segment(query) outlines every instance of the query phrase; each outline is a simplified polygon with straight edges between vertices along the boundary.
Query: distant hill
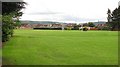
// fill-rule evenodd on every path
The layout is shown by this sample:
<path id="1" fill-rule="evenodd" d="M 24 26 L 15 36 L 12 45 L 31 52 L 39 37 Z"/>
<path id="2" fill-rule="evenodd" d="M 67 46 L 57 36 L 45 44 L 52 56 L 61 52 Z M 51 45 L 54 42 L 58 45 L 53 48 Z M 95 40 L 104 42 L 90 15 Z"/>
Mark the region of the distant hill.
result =
<path id="1" fill-rule="evenodd" d="M 50 24 L 61 23 L 59 22 L 47 21 L 21 21 L 21 23 L 25 23 L 32 24 Z"/>
<path id="2" fill-rule="evenodd" d="M 60 24 L 61 22 L 48 21 L 29 21 L 25 20 L 24 22 L 22 19 L 21 23 L 25 24 L 23 23 L 34 24 Z M 106 24 L 106 22 L 102 21 L 98 21 L 100 22 L 92 22 L 96 25 L 101 24 Z M 85 23 L 78 23 L 82 25 L 83 24 Z"/>

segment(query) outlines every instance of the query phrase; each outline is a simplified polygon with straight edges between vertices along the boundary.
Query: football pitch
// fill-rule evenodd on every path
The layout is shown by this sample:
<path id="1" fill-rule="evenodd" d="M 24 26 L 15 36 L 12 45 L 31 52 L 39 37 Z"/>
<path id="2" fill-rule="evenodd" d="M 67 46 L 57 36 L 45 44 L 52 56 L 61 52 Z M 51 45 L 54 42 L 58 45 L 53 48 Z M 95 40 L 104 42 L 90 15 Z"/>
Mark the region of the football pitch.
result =
<path id="1" fill-rule="evenodd" d="M 112 31 L 75 31 L 69 30 L 65 31 L 59 30 L 15 30 L 14 32 L 14 36 L 8 42 L 4 43 L 4 46 L 2 50 L 3 62 L 3 64 L 12 65 L 117 65 L 118 63 L 118 32 Z"/>

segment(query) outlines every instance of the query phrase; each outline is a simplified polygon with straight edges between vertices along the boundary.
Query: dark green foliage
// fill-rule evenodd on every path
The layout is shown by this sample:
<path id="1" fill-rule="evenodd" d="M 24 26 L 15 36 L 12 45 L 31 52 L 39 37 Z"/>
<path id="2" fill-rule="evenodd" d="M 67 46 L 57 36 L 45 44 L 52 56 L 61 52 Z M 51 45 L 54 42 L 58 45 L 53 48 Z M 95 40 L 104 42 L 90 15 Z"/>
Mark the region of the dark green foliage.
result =
<path id="1" fill-rule="evenodd" d="M 120 28 L 120 7 L 116 8 L 112 13 L 112 25 L 111 23 L 112 27 L 112 30 L 120 30 L 119 26 Z"/>
<path id="2" fill-rule="evenodd" d="M 109 27 L 107 26 L 105 26 L 101 29 L 104 30 L 109 30 Z"/>
<path id="3" fill-rule="evenodd" d="M 109 8 L 107 12 L 108 16 L 107 18 L 108 22 L 111 22 L 111 18 L 112 18 L 111 14 L 111 10 Z"/>
<path id="4" fill-rule="evenodd" d="M 110 14 L 110 13 L 109 9 L 107 15 L 108 13 L 108 23 L 107 23 L 110 28 L 110 30 L 120 30 L 120 6 L 117 8 Z M 111 18 L 111 22 L 110 20 Z M 110 15 L 111 15 L 111 16 L 110 17 Z"/>
<path id="5" fill-rule="evenodd" d="M 9 40 L 10 37 L 14 35 L 13 34 L 14 24 L 11 16 L 9 15 L 5 15 L 7 16 L 2 16 L 2 23 L 3 21 L 2 26 L 2 39 L 3 37 L 2 41 L 5 42 L 5 41 Z"/>
<path id="6" fill-rule="evenodd" d="M 86 24 L 85 22 L 83 25 L 84 28 L 84 26 L 88 26 L 87 22 Z"/>
<path id="7" fill-rule="evenodd" d="M 79 30 L 79 26 L 80 27 L 82 26 L 75 24 L 72 30 Z"/>
<path id="8" fill-rule="evenodd" d="M 99 30 L 110 30 L 110 27 L 107 25 L 103 26 L 95 26 L 95 28 L 97 28 Z"/>
<path id="9" fill-rule="evenodd" d="M 95 25 L 91 22 L 89 22 L 88 25 L 90 27 L 95 27 Z"/>
<path id="10" fill-rule="evenodd" d="M 16 27 L 20 28 L 21 24 L 21 21 L 19 20 L 14 21 L 16 22 L 15 25 Z"/>
<path id="11" fill-rule="evenodd" d="M 20 26 L 20 24 L 19 17 L 22 16 L 23 13 L 20 11 L 22 8 L 26 8 L 23 6 L 25 6 L 25 2 L 2 2 L 2 41 L 4 42 L 9 40 L 9 38 L 13 36 L 13 30 L 15 27 L 16 26 Z M 16 18 L 18 20 L 13 20 L 13 18 Z"/>
<path id="12" fill-rule="evenodd" d="M 62 28 L 32 28 L 35 30 L 62 30 Z"/>
<path id="13" fill-rule="evenodd" d="M 24 7 L 26 3 L 24 2 L 2 2 L 2 15 L 7 14 L 5 15 L 9 15 L 11 13 L 17 13 L 14 15 L 19 16 L 17 15 L 22 16 L 22 12 L 19 11 L 23 8 L 26 8 Z"/>

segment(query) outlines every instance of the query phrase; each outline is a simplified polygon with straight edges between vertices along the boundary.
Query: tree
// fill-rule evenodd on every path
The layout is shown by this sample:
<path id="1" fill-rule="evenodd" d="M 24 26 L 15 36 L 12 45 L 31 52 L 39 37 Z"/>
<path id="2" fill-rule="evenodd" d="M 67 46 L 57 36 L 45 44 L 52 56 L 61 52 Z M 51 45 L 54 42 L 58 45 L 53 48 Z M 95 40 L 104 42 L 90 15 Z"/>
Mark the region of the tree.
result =
<path id="1" fill-rule="evenodd" d="M 120 28 L 120 5 L 119 7 L 115 9 L 112 13 L 110 13 L 110 9 L 107 14 L 108 14 L 108 23 L 107 23 L 111 30 L 120 30 L 119 26 Z"/>
<path id="2" fill-rule="evenodd" d="M 85 22 L 83 25 L 84 28 L 84 26 L 88 26 L 87 22 L 86 24 Z"/>
<path id="3" fill-rule="evenodd" d="M 74 30 L 79 30 L 80 25 L 74 24 L 73 29 Z"/>
<path id="4" fill-rule="evenodd" d="M 113 28 L 113 30 L 120 30 L 119 26 L 120 28 L 120 5 L 119 7 L 115 9 L 112 13 L 112 20 L 113 24 L 112 22 Z"/>
<path id="5" fill-rule="evenodd" d="M 94 23 L 90 22 L 88 24 L 89 27 L 95 27 Z"/>
<path id="6" fill-rule="evenodd" d="M 2 2 L 2 40 L 3 42 L 8 41 L 11 36 L 13 36 L 13 29 L 14 29 L 16 24 L 14 20 L 13 19 L 13 18 L 17 18 L 17 23 L 19 21 L 19 17 L 22 16 L 23 12 L 22 14 L 21 9 L 26 8 L 24 7 L 26 3 L 24 2 Z"/>
<path id="7" fill-rule="evenodd" d="M 27 3 L 24 2 L 2 2 L 2 15 L 9 15 L 11 13 L 16 13 L 13 15 L 18 16 L 22 16 L 22 12 L 19 11 L 24 8 L 25 8 L 25 4 Z"/>
<path id="8" fill-rule="evenodd" d="M 112 21 L 111 18 L 112 20 L 111 11 L 109 8 L 107 12 L 108 16 L 107 18 L 108 22 L 111 22 Z"/>

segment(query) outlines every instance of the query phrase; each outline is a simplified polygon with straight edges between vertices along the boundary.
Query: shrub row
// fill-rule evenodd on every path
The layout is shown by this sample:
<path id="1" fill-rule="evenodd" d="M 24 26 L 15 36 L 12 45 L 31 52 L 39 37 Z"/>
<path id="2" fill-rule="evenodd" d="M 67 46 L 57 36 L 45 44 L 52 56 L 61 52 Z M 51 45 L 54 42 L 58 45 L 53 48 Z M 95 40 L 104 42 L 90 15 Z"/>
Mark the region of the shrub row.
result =
<path id="1" fill-rule="evenodd" d="M 62 30 L 62 28 L 32 28 L 35 30 Z M 64 28 L 64 30 L 79 30 L 79 28 L 74 28 L 66 27 L 68 28 Z M 88 30 L 86 27 L 85 30 Z M 84 29 L 84 28 L 83 27 L 83 29 Z"/>
<path id="2" fill-rule="evenodd" d="M 42 30 L 62 30 L 62 28 L 34 28 L 32 29 L 39 30 L 37 29 Z"/>

